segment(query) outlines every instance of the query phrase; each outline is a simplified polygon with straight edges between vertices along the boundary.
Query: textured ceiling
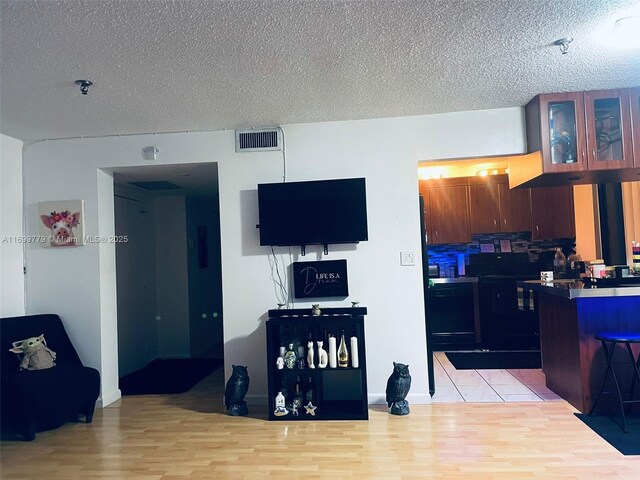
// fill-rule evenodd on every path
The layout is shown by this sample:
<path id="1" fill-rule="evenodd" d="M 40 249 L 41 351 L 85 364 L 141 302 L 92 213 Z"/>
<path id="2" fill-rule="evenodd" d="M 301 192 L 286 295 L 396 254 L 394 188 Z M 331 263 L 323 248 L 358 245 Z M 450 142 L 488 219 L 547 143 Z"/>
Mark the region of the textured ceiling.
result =
<path id="1" fill-rule="evenodd" d="M 195 130 L 215 130 L 294 123 L 402 116 L 525 105 L 536 93 L 634 86 L 640 84 L 640 50 L 625 50 L 601 44 L 598 35 L 620 17 L 640 10 L 639 0 L 539 0 L 273 1 L 132 1 L 1 1 L 0 21 L 0 130 L 5 134 L 27 141 L 50 138 Z M 553 42 L 568 35 L 575 39 L 568 54 L 563 56 Z M 73 81 L 86 78 L 96 83 L 84 97 Z"/>

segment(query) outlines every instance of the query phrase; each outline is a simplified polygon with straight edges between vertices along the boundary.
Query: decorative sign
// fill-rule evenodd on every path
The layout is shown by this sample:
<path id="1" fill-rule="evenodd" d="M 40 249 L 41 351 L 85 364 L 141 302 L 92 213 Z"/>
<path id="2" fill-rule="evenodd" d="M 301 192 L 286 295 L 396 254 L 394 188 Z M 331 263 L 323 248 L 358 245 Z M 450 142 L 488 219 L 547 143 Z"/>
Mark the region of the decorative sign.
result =
<path id="1" fill-rule="evenodd" d="M 294 262 L 292 266 L 294 282 L 294 294 L 295 298 L 333 297 L 348 297 L 347 265 L 347 260 L 341 260 L 308 262 Z"/>

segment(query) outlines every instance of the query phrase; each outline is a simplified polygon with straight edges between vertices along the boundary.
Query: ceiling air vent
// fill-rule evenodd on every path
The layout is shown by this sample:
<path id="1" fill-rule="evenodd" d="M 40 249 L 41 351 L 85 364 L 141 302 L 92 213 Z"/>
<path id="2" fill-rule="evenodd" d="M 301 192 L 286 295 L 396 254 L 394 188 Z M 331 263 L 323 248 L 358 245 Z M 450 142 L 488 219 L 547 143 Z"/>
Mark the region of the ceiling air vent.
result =
<path id="1" fill-rule="evenodd" d="M 282 141 L 282 134 L 280 128 L 270 128 L 267 129 L 236 130 L 236 152 L 274 151 L 282 149 L 281 145 Z"/>

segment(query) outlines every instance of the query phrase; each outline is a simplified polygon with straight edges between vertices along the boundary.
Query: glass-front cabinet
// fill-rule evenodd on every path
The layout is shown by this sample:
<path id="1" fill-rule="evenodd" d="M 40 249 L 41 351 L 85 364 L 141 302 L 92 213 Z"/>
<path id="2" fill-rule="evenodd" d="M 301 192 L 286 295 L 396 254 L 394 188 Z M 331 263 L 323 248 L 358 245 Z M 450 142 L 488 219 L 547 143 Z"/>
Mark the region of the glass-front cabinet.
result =
<path id="1" fill-rule="evenodd" d="M 634 165 L 636 168 L 640 168 L 640 87 L 630 89 L 629 93 L 632 122 L 632 139 L 633 145 Z"/>
<path id="2" fill-rule="evenodd" d="M 576 93 L 550 94 L 539 95 L 528 107 L 527 115 L 533 115 L 538 117 L 535 126 L 532 139 L 532 132 L 528 132 L 530 150 L 537 142 L 538 148 L 542 154 L 545 172 L 569 172 L 585 169 L 585 123 L 583 93 Z M 533 119 L 527 118 L 528 128 L 534 125 Z"/>
<path id="3" fill-rule="evenodd" d="M 633 168 L 633 148 L 631 132 L 631 119 L 628 89 L 615 89 L 617 90 L 593 91 L 584 93 L 587 134 L 587 169 L 594 170 L 620 168 Z"/>

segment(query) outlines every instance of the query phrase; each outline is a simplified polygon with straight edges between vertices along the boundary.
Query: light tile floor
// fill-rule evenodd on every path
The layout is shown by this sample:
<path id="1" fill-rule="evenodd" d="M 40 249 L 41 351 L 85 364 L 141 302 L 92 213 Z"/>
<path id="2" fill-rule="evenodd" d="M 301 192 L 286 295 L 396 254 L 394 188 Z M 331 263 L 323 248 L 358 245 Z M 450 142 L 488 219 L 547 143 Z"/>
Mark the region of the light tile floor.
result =
<path id="1" fill-rule="evenodd" d="M 560 397 L 546 387 L 544 374 L 540 369 L 482 370 L 456 370 L 443 352 L 434 352 L 434 373 L 436 385 L 436 391 L 432 399 L 432 403 L 479 402 L 530 402 L 563 401 Z"/>

